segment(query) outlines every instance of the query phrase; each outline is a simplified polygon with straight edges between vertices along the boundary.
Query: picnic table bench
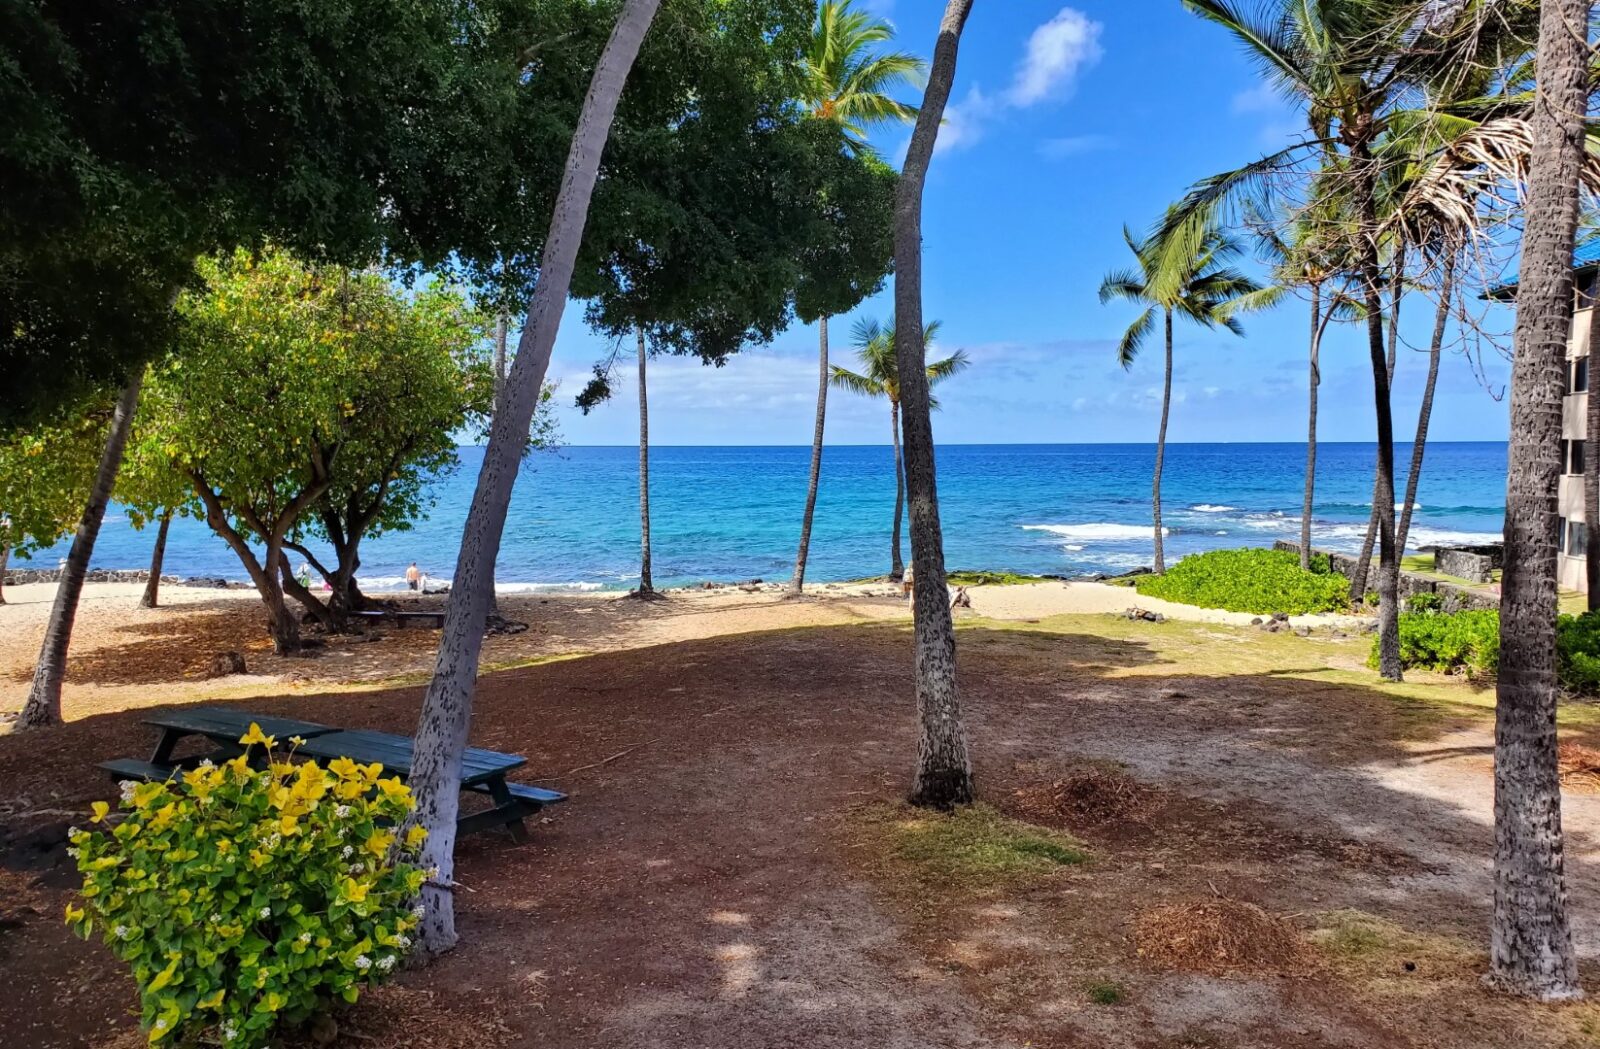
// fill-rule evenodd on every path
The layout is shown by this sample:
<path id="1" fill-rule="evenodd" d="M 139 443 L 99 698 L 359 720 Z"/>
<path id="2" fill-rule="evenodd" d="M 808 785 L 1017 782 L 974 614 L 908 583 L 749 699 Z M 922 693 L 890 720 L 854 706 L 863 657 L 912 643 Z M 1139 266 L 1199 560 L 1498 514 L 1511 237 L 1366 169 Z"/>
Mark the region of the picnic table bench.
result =
<path id="1" fill-rule="evenodd" d="M 322 759 L 346 758 L 363 763 L 380 763 L 387 774 L 409 780 L 414 762 L 414 747 L 411 738 L 368 730 L 344 730 L 321 724 L 210 706 L 163 713 L 142 721 L 162 731 L 150 760 L 115 759 L 99 765 L 117 780 L 162 781 L 205 758 L 229 759 L 247 751 L 238 741 L 252 723 L 281 741 L 297 735 L 305 741 L 296 748 L 297 755 Z M 464 835 L 504 825 L 516 842 L 525 840 L 524 819 L 548 805 L 566 800 L 566 794 L 530 785 L 508 782 L 505 774 L 526 764 L 525 757 L 469 747 L 464 754 L 461 776 L 461 789 L 489 796 L 494 803 L 492 808 L 459 817 L 458 834 Z M 218 745 L 216 751 L 175 761 L 173 755 L 178 743 L 189 736 L 203 736 Z"/>

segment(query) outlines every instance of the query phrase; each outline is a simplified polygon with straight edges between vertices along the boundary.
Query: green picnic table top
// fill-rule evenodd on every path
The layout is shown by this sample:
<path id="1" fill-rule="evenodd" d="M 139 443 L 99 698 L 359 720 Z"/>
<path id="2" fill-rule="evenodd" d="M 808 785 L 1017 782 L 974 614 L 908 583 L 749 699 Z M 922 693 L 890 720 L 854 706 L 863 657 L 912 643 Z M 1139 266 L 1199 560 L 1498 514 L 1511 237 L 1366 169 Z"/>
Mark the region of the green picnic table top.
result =
<path id="1" fill-rule="evenodd" d="M 338 730 L 310 737 L 297 750 L 298 755 L 322 758 L 345 757 L 365 763 L 376 762 L 384 766 L 385 772 L 406 778 L 411 775 L 415 755 L 413 741 L 407 737 L 367 730 Z M 525 757 L 469 747 L 464 753 L 461 782 L 464 787 L 503 777 L 509 771 L 525 765 L 528 761 Z"/>

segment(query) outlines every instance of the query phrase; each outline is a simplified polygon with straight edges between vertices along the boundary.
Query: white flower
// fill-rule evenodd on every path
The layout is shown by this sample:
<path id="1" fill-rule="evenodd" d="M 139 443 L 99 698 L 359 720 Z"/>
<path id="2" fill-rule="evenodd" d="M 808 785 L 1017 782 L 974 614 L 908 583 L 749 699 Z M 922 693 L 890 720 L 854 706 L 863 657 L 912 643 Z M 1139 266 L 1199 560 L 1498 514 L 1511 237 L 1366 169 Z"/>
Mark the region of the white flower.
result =
<path id="1" fill-rule="evenodd" d="M 439 868 L 436 866 L 431 866 L 424 872 L 429 881 L 436 881 L 439 876 Z"/>
<path id="2" fill-rule="evenodd" d="M 419 903 L 413 907 L 411 912 L 414 917 L 420 920 L 425 917 L 426 909 L 424 905 Z"/>
<path id="3" fill-rule="evenodd" d="M 298 937 L 298 941 L 303 944 L 309 944 L 312 939 L 312 934 L 308 931 L 303 933 Z"/>
<path id="4" fill-rule="evenodd" d="M 167 1028 L 168 1024 L 167 1020 L 163 1018 L 158 1018 L 152 1027 L 156 1031 L 163 1031 Z"/>
<path id="5" fill-rule="evenodd" d="M 120 924 L 115 927 L 114 932 L 117 937 L 124 939 L 131 935 L 131 931 L 127 925 Z"/>
<path id="6" fill-rule="evenodd" d="M 213 913 L 210 917 L 210 923 L 217 924 L 222 921 L 222 916 L 218 913 Z"/>
<path id="7" fill-rule="evenodd" d="M 259 917 L 263 920 L 271 917 L 271 911 L 270 907 L 264 906 L 259 912 Z"/>
<path id="8" fill-rule="evenodd" d="M 365 865 L 359 862 L 352 865 L 349 869 L 350 874 L 357 875 L 364 873 L 365 869 Z"/>
<path id="9" fill-rule="evenodd" d="M 66 851 L 69 857 L 76 858 L 80 855 L 81 851 L 78 847 L 69 847 Z"/>
<path id="10" fill-rule="evenodd" d="M 390 971 L 394 966 L 396 961 L 395 957 L 391 955 L 387 955 L 379 959 L 378 966 L 379 970 L 386 973 Z"/>
<path id="11" fill-rule="evenodd" d="M 365 972 L 372 964 L 370 958 L 364 954 L 357 956 L 354 962 L 357 969 Z"/>
<path id="12" fill-rule="evenodd" d="M 74 825 L 69 827 L 67 833 L 68 838 L 75 838 L 80 832 L 80 828 Z"/>
<path id="13" fill-rule="evenodd" d="M 202 758 L 199 763 L 199 767 L 206 768 L 214 767 L 213 761 L 209 758 Z"/>
<path id="14" fill-rule="evenodd" d="M 119 781 L 119 787 L 121 800 L 125 803 L 133 800 L 137 785 L 134 781 L 128 780 Z"/>
<path id="15" fill-rule="evenodd" d="M 399 949 L 404 950 L 408 949 L 412 945 L 412 940 L 406 936 L 402 935 L 397 937 L 397 945 Z"/>
<path id="16" fill-rule="evenodd" d="M 237 1028 L 233 1021 L 226 1021 L 221 1026 L 220 1030 L 225 1040 L 230 1041 L 234 1040 L 237 1036 Z"/>
<path id="17" fill-rule="evenodd" d="M 353 847 L 349 845 L 345 845 L 341 851 L 341 858 L 346 859 L 353 855 L 354 851 Z"/>
<path id="18" fill-rule="evenodd" d="M 351 812 L 350 806 L 342 804 L 336 807 L 335 811 L 335 815 L 340 818 L 344 818 L 349 816 Z"/>

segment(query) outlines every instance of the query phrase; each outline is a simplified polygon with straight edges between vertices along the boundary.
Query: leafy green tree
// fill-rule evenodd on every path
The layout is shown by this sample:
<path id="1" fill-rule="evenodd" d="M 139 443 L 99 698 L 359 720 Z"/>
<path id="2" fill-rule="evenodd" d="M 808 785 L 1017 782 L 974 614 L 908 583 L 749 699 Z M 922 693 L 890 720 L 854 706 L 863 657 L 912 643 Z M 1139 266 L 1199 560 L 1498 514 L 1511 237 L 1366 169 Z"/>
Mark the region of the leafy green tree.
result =
<path id="1" fill-rule="evenodd" d="M 180 349 L 153 369 L 139 430 L 149 435 L 140 448 L 164 456 L 191 484 L 209 524 L 233 549 L 265 602 L 276 651 L 286 655 L 300 648 L 299 621 L 284 602 L 287 588 L 319 614 L 321 604 L 288 576 L 286 551 L 296 536 L 320 527 L 335 547 L 335 565 L 328 573 L 335 607 L 346 611 L 361 537 L 381 521 L 391 526 L 420 507 L 422 480 L 453 460 L 453 434 L 492 405 L 493 387 L 481 319 L 452 291 L 433 287 L 406 296 L 379 277 L 333 266 L 307 265 L 278 250 L 255 256 L 244 252 L 202 264 L 208 289 L 186 295 L 179 307 L 185 323 Z"/>
<path id="2" fill-rule="evenodd" d="M 861 367 L 860 373 L 834 365 L 830 377 L 831 384 L 863 396 L 887 399 L 890 409 L 896 484 L 896 494 L 891 541 L 891 580 L 899 581 L 904 573 L 901 539 L 901 528 L 905 499 L 905 478 L 901 444 L 900 408 L 901 404 L 900 379 L 895 356 L 895 323 L 892 317 L 886 326 L 871 317 L 858 320 L 851 333 Z M 950 356 L 927 364 L 925 370 L 929 386 L 936 385 L 965 369 L 971 362 L 963 349 Z M 942 324 L 936 320 L 928 323 L 923 330 L 924 353 L 934 345 Z M 938 399 L 930 398 L 930 409 L 938 409 Z"/>
<path id="3" fill-rule="evenodd" d="M 1139 241 L 1125 227 L 1124 239 L 1136 260 L 1136 268 L 1113 271 L 1102 282 L 1099 293 L 1102 304 L 1119 298 L 1145 307 L 1125 331 L 1117 347 L 1118 363 L 1130 369 L 1160 320 L 1164 349 L 1163 390 L 1152 483 L 1155 573 L 1165 572 L 1161 507 L 1161 484 L 1173 378 L 1173 322 L 1175 314 L 1205 328 L 1224 327 L 1242 336 L 1244 330 L 1232 313 L 1243 297 L 1261 291 L 1259 284 L 1228 264 L 1243 252 L 1237 240 L 1214 229 L 1199 240 L 1192 253 L 1175 254 L 1157 239 Z"/>
<path id="4" fill-rule="evenodd" d="M 828 323 L 831 316 L 847 312 L 876 290 L 886 275 L 892 250 L 892 173 L 884 167 L 875 189 L 883 200 L 868 207 L 852 207 L 851 181 L 833 183 L 819 196 L 825 224 L 819 246 L 803 258 L 802 284 L 795 301 L 801 320 L 817 322 L 819 341 L 818 391 L 807 494 L 790 593 L 802 592 L 820 476 L 826 416 L 826 397 L 831 378 Z M 890 91 L 919 81 L 926 67 L 920 58 L 904 52 L 878 50 L 894 38 L 891 25 L 853 7 L 849 0 L 823 0 L 804 61 L 804 101 L 813 117 L 838 126 L 850 151 L 870 155 L 865 134 L 878 125 L 915 120 L 916 109 L 895 99 Z"/>
<path id="5" fill-rule="evenodd" d="M 107 399 L 101 398 L 59 409 L 54 417 L 27 427 L 0 432 L 0 603 L 4 603 L 3 588 L 6 564 L 13 553 L 26 557 L 70 534 L 88 500 L 113 408 Z"/>

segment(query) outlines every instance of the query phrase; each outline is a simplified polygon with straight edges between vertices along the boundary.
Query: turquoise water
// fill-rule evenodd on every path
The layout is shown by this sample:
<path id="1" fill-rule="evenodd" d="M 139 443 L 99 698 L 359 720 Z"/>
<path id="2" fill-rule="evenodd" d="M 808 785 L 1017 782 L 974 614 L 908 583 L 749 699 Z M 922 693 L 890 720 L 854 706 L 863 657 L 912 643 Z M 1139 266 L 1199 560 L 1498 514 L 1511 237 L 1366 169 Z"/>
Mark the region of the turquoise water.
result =
<path id="1" fill-rule="evenodd" d="M 937 461 L 948 566 L 1066 574 L 1122 571 L 1151 561 L 1149 490 L 1154 448 L 1149 445 L 960 445 L 941 447 Z M 792 567 L 810 452 L 804 447 L 664 447 L 651 450 L 652 531 L 656 586 L 788 577 Z M 636 584 L 638 568 L 637 449 L 625 447 L 571 447 L 529 459 L 516 487 L 496 576 L 505 587 L 626 588 Z M 1297 536 L 1305 446 L 1294 444 L 1169 446 L 1163 495 L 1168 558 L 1212 548 L 1265 544 Z M 827 447 L 807 578 L 819 581 L 855 578 L 887 571 L 894 492 L 892 453 L 888 446 Z M 1443 443 L 1429 445 L 1411 546 L 1497 539 L 1504 519 L 1505 443 Z M 440 581 L 449 578 L 482 452 L 464 447 L 460 470 L 435 482 L 435 508 L 411 530 L 366 542 L 360 576 L 369 589 L 397 588 L 411 560 Z M 1365 444 L 1320 445 L 1314 540 L 1320 547 L 1358 549 L 1370 500 L 1374 448 Z M 165 569 L 171 574 L 246 578 L 235 556 L 201 522 L 181 519 L 172 528 Z M 154 531 L 140 533 L 113 507 L 94 555 L 96 567 L 146 567 Z M 61 543 L 35 560 L 51 566 L 66 550 Z M 1396 454 L 1402 472 L 1409 461 L 1409 445 Z"/>

